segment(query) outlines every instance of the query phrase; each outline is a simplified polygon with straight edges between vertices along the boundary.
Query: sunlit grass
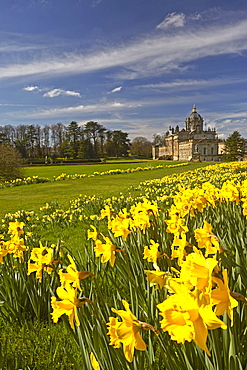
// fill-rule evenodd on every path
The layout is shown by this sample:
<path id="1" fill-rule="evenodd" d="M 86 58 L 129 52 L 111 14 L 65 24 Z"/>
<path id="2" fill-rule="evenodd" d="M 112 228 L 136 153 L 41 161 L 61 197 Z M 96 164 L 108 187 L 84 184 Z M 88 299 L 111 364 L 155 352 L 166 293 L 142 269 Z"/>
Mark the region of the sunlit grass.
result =
<path id="1" fill-rule="evenodd" d="M 1 201 L 0 214 L 1 219 L 6 213 L 12 213 L 22 209 L 30 211 L 38 209 L 47 202 L 56 201 L 64 207 L 68 202 L 80 195 L 96 195 L 104 198 L 113 196 L 117 196 L 121 192 L 126 193 L 131 186 L 136 186 L 143 181 L 158 178 L 175 173 L 179 173 L 208 165 L 207 161 L 202 163 L 189 163 L 188 166 L 183 167 L 158 169 L 153 171 L 149 171 L 115 175 L 100 177 L 95 177 L 71 180 L 62 181 L 54 183 L 44 183 L 17 187 L 0 189 L 0 197 Z M 27 171 L 26 175 L 44 177 L 52 177 L 55 175 L 59 175 L 63 172 L 67 174 L 84 173 L 91 174 L 96 171 L 106 170 L 105 165 L 84 165 L 86 166 L 42 167 L 31 167 L 24 169 Z M 107 169 L 120 168 L 122 169 L 139 167 L 140 164 L 132 163 L 134 164 L 112 165 L 106 165 Z M 170 161 L 165 163 L 170 165 L 175 163 Z M 143 163 L 142 166 L 146 167 L 148 163 Z M 163 164 L 162 161 L 159 161 L 157 164 Z M 154 165 L 154 162 L 150 162 L 150 164 Z"/>

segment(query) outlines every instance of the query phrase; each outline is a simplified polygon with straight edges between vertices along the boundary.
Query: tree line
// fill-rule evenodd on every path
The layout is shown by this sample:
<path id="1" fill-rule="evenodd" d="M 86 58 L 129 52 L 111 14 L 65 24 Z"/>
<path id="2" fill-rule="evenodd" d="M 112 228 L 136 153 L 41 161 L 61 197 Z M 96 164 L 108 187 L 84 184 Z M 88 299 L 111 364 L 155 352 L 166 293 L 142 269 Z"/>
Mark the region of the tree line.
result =
<path id="1" fill-rule="evenodd" d="M 94 121 L 89 121 L 83 126 L 79 126 L 77 122 L 73 121 L 68 125 L 60 123 L 42 126 L 36 125 L 19 125 L 15 127 L 11 125 L 0 126 L 0 143 L 9 144 L 18 150 L 22 158 L 59 158 L 88 159 L 98 158 L 106 156 L 115 156 L 113 157 L 127 156 L 130 148 L 130 140 L 127 133 L 120 130 L 108 130 L 102 125 Z"/>

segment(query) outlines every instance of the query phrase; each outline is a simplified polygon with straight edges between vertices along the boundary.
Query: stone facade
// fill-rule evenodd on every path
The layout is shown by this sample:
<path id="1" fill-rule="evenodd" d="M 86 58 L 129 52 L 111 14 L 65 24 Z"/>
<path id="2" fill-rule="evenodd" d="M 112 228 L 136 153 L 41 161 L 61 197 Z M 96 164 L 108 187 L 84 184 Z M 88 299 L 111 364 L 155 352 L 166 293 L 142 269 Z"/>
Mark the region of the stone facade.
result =
<path id="1" fill-rule="evenodd" d="M 197 113 L 196 106 L 194 106 L 191 113 L 187 118 L 185 122 L 187 127 L 180 130 L 178 126 L 169 130 L 166 134 L 163 145 L 157 145 L 153 146 L 153 159 L 170 159 L 176 161 L 218 161 L 220 157 L 218 151 L 218 137 L 214 128 L 212 131 L 210 128 L 203 130 L 203 118 Z"/>

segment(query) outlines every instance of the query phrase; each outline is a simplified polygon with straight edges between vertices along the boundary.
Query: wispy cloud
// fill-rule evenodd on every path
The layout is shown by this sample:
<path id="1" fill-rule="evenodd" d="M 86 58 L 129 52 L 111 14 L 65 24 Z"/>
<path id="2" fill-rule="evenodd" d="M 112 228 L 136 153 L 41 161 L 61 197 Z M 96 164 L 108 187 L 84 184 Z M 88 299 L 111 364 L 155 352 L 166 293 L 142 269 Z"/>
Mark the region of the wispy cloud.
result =
<path id="1" fill-rule="evenodd" d="M 103 0 L 93 0 L 92 3 L 92 5 L 91 5 L 93 8 L 100 4 L 102 1 Z"/>
<path id="2" fill-rule="evenodd" d="M 174 28 L 183 27 L 185 23 L 185 15 L 182 13 L 177 13 L 173 12 L 173 13 L 168 14 L 165 18 L 160 24 L 155 27 L 158 29 L 166 29 L 170 27 L 176 27 Z"/>
<path id="3" fill-rule="evenodd" d="M 75 53 L 61 55 L 54 57 L 35 59 L 33 61 L 19 64 L 12 64 L 0 67 L 0 79 L 28 76 L 57 76 L 89 73 L 114 67 L 116 72 L 116 68 L 122 69 L 123 77 L 125 72 L 134 78 L 146 76 L 157 76 L 165 72 L 175 68 L 179 68 L 184 64 L 205 57 L 240 53 L 247 50 L 247 20 L 233 22 L 228 25 L 206 26 L 202 28 L 197 28 L 196 34 L 193 29 L 183 29 L 183 32 L 177 32 L 171 35 L 161 34 L 126 44 L 116 47 L 111 47 L 100 51 L 75 54 Z"/>
<path id="4" fill-rule="evenodd" d="M 81 94 L 77 92 L 69 90 L 57 89 L 59 88 L 48 91 L 44 95 L 43 93 L 43 97 L 49 97 L 51 98 L 56 97 L 61 95 L 77 97 L 81 97 Z"/>
<path id="5" fill-rule="evenodd" d="M 202 88 L 213 87 L 227 85 L 246 83 L 247 82 L 247 78 L 235 79 L 237 78 L 222 77 L 224 78 L 218 78 L 206 80 L 200 80 L 202 79 L 197 80 L 189 79 L 181 79 L 168 82 L 162 82 L 155 84 L 139 85 L 135 86 L 135 88 L 140 89 L 152 89 L 157 90 L 182 88 L 187 89 L 198 89 L 198 87 Z"/>
<path id="6" fill-rule="evenodd" d="M 112 90 L 111 89 L 111 93 L 113 93 L 118 92 L 122 90 L 122 86 L 118 86 L 120 87 L 117 87 Z"/>
<path id="7" fill-rule="evenodd" d="M 123 110 L 140 107 L 142 103 L 138 102 L 113 102 L 103 101 L 96 104 L 92 104 L 72 106 L 54 108 L 40 109 L 31 110 L 19 112 L 12 112 L 9 116 L 17 116 L 22 118 L 29 117 L 37 117 L 42 118 L 46 117 L 47 118 L 68 116 L 85 113 L 102 113 L 106 112 L 109 113 L 114 112 L 118 110 Z"/>

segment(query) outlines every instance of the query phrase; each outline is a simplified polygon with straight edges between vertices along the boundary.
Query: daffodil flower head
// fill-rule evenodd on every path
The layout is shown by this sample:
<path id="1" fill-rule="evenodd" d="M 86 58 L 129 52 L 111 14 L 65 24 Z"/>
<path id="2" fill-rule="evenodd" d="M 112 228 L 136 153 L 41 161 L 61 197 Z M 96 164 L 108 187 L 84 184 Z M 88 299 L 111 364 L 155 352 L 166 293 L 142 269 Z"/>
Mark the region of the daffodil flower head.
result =
<path id="1" fill-rule="evenodd" d="M 215 267 L 217 266 L 218 262 L 215 258 L 205 258 L 200 250 L 197 250 L 194 246 L 194 252 L 189 254 L 183 262 L 181 268 L 180 279 L 191 289 L 195 287 L 201 290 L 205 291 L 210 292 L 212 287 L 212 274 Z"/>
<path id="2" fill-rule="evenodd" d="M 173 259 L 178 258 L 178 264 L 181 265 L 187 254 L 185 248 L 188 244 L 188 243 L 186 240 L 186 234 L 184 233 L 180 233 L 182 234 L 178 237 L 179 236 L 174 235 L 174 239 L 172 244 L 171 247 L 171 252 L 172 250 L 171 257 Z"/>
<path id="3" fill-rule="evenodd" d="M 23 223 L 25 222 L 14 221 L 16 222 L 9 222 L 9 225 L 8 234 L 10 234 L 14 236 L 14 235 L 18 236 L 18 237 L 24 233 L 23 228 L 25 224 Z"/>
<path id="4" fill-rule="evenodd" d="M 111 217 L 111 215 L 113 212 L 110 207 L 110 206 L 106 204 L 104 207 L 104 209 L 102 209 L 100 213 L 101 213 L 101 217 L 100 218 L 102 219 L 106 217 L 107 217 L 108 221 L 110 221 Z"/>
<path id="5" fill-rule="evenodd" d="M 65 283 L 64 287 L 61 286 L 57 288 L 56 292 L 59 300 L 54 296 L 51 297 L 51 303 L 53 310 L 51 314 L 54 323 L 57 323 L 59 318 L 64 314 L 68 315 L 70 325 L 73 330 L 75 328 L 74 321 L 78 327 L 80 323 L 77 312 L 77 308 L 83 305 L 87 302 L 92 303 L 88 298 L 77 298 L 77 289 L 73 287 L 70 283 L 66 282 Z"/>
<path id="6" fill-rule="evenodd" d="M 28 274 L 29 276 L 32 272 L 36 272 L 36 278 L 40 280 L 41 282 L 42 278 L 42 271 L 45 271 L 50 274 L 52 273 L 54 260 L 53 255 L 53 248 L 45 247 L 44 248 L 40 242 L 40 247 L 38 248 L 33 248 L 31 252 L 30 258 L 28 262 Z"/>
<path id="7" fill-rule="evenodd" d="M 144 254 L 143 258 L 148 260 L 148 262 L 156 263 L 158 258 L 159 258 L 161 254 L 158 250 L 159 244 L 157 243 L 155 243 L 155 241 L 151 239 L 150 242 L 151 243 L 149 247 L 147 246 L 144 247 Z"/>
<path id="8" fill-rule="evenodd" d="M 81 290 L 80 285 L 80 279 L 91 275 L 92 276 L 94 275 L 88 272 L 87 271 L 88 275 L 86 276 L 84 271 L 84 276 L 82 272 L 78 271 L 75 263 L 73 259 L 70 255 L 68 255 L 69 261 L 70 259 L 70 264 L 66 267 L 67 272 L 64 272 L 62 268 L 61 270 L 60 268 L 59 273 L 61 284 L 63 287 L 66 281 L 72 284 L 72 286 L 80 290 Z"/>
<path id="9" fill-rule="evenodd" d="M 89 230 L 87 231 L 88 239 L 88 240 L 91 239 L 95 241 L 97 239 L 98 233 L 95 226 L 91 225 L 90 226 L 93 230 L 94 231 Z"/>
<path id="10" fill-rule="evenodd" d="M 206 255 L 216 254 L 217 252 L 221 252 L 221 248 L 220 247 L 218 238 L 212 233 L 212 226 L 204 220 L 204 224 L 203 228 L 199 228 L 194 231 L 195 233 L 195 238 L 198 244 L 198 248 L 206 248 Z"/>
<path id="11" fill-rule="evenodd" d="M 150 286 L 155 286 L 155 289 L 162 289 L 166 284 L 169 273 L 158 270 L 145 270 L 145 272 L 147 275 L 147 279 L 150 283 Z"/>
<path id="12" fill-rule="evenodd" d="M 99 257 L 102 253 L 101 262 L 104 263 L 110 260 L 110 264 L 112 267 L 114 266 L 116 257 L 115 256 L 116 246 L 111 242 L 110 238 L 103 236 L 105 243 L 98 239 L 95 241 L 95 245 L 94 249 L 96 257 Z"/>
<path id="13" fill-rule="evenodd" d="M 161 322 L 161 326 L 163 330 L 168 332 L 172 339 L 179 343 L 183 343 L 186 341 L 193 341 L 210 356 L 210 353 L 206 344 L 208 329 L 214 329 L 219 327 L 226 329 L 225 323 L 218 319 L 213 310 L 212 305 L 208 304 L 203 294 L 197 288 L 192 292 L 183 284 L 171 278 L 169 281 L 170 288 L 174 293 L 161 303 L 157 305 L 158 308 L 161 312 L 163 319 Z"/>
<path id="14" fill-rule="evenodd" d="M 125 310 L 117 310 L 112 307 L 112 311 L 117 314 L 123 319 L 120 323 L 117 319 L 111 318 L 110 319 L 109 323 L 107 323 L 109 331 L 108 330 L 108 335 L 110 335 L 110 345 L 114 345 L 115 348 L 119 348 L 121 342 L 123 344 L 123 348 L 124 354 L 126 358 L 129 362 L 133 362 L 134 350 L 135 349 L 143 351 L 146 350 L 146 345 L 141 336 L 140 332 L 142 325 L 129 309 L 129 304 L 124 300 L 122 300 Z"/>
<path id="15" fill-rule="evenodd" d="M 186 233 L 188 232 L 188 228 L 185 224 L 185 220 L 184 219 L 179 217 L 178 215 L 174 214 L 171 218 L 170 220 L 166 220 L 167 227 L 166 232 L 171 233 L 177 236 L 178 236 L 182 233 Z"/>
<path id="16" fill-rule="evenodd" d="M 239 305 L 238 304 L 237 300 L 232 297 L 228 285 L 228 276 L 227 271 L 225 268 L 222 273 L 223 277 L 223 280 L 219 279 L 220 278 L 213 277 L 213 281 L 217 284 L 217 288 L 212 291 L 212 298 L 213 302 L 216 306 L 216 308 L 215 312 L 217 316 L 221 316 L 226 311 L 231 321 L 231 327 L 233 324 L 233 308 L 237 307 Z"/>
<path id="17" fill-rule="evenodd" d="M 127 236 L 131 233 L 130 227 L 131 219 L 128 217 L 124 218 L 117 216 L 113 219 L 108 222 L 108 229 L 110 229 L 113 233 L 115 237 L 123 237 L 126 241 Z"/>

